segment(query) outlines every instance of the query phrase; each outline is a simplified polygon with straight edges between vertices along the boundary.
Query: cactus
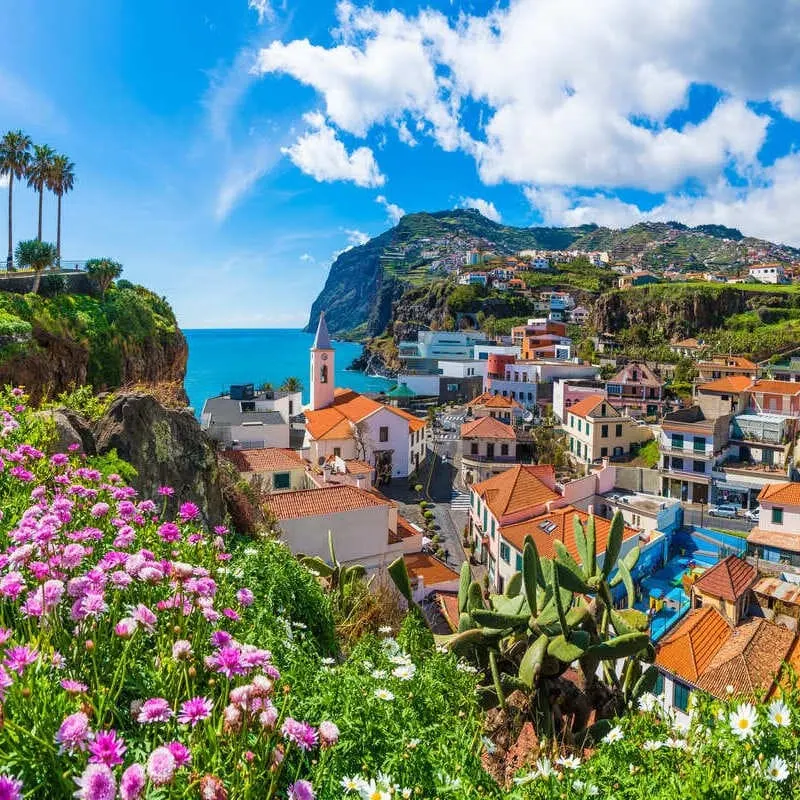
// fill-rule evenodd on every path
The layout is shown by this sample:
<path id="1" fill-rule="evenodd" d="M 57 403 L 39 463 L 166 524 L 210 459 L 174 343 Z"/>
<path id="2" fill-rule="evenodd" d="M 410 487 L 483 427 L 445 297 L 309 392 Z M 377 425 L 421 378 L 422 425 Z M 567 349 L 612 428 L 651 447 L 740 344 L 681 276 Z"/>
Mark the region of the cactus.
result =
<path id="1" fill-rule="evenodd" d="M 594 518 L 590 516 L 585 528 L 575 516 L 576 560 L 560 540 L 554 542 L 555 558 L 541 558 L 531 537 L 526 538 L 523 549 L 523 569 L 508 581 L 504 594 L 490 594 L 486 600 L 479 584 L 471 580 L 469 564 L 462 565 L 458 601 L 460 617 L 457 634 L 436 637 L 437 643 L 470 660 L 484 673 L 485 684 L 480 689 L 485 699 L 503 705 L 509 689 L 521 688 L 537 696 L 530 707 L 537 708 L 542 731 L 554 731 L 555 721 L 550 696 L 564 672 L 574 663 L 580 665 L 585 690 L 589 691 L 598 679 L 598 668 L 613 694 L 619 712 L 653 686 L 656 676 L 653 666 L 643 669 L 643 664 L 654 661 L 654 651 L 649 641 L 647 616 L 633 608 L 634 592 L 631 573 L 640 555 L 636 546 L 620 559 L 624 529 L 624 520 L 618 512 L 612 521 L 605 557 L 599 567 Z M 611 589 L 620 583 L 626 587 L 627 609 L 614 609 Z M 391 573 L 401 589 L 402 576 Z"/>
<path id="2" fill-rule="evenodd" d="M 366 575 L 366 568 L 360 565 L 345 566 L 338 561 L 335 550 L 332 532 L 328 531 L 328 538 L 330 564 L 318 557 L 299 555 L 298 558 L 301 564 L 321 577 L 327 580 L 331 592 L 335 593 L 335 598 L 341 605 L 345 595 L 352 585 L 364 579 Z"/>

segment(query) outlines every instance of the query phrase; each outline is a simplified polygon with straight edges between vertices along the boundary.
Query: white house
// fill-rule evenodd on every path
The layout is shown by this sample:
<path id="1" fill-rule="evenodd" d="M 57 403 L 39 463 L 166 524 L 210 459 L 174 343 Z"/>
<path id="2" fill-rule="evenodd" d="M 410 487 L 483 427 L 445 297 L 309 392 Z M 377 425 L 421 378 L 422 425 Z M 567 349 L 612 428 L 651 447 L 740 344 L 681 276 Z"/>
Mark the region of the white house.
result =
<path id="1" fill-rule="evenodd" d="M 749 276 L 754 279 L 762 283 L 775 284 L 788 283 L 783 266 L 777 263 L 770 264 L 761 264 L 749 268 Z"/>
<path id="2" fill-rule="evenodd" d="M 428 446 L 428 429 L 427 422 L 401 409 L 379 403 L 352 390 L 334 388 L 334 366 L 335 354 L 322 313 L 311 352 L 311 402 L 304 412 L 306 421 L 304 447 L 312 464 L 322 466 L 331 456 L 364 461 L 375 467 L 376 482 L 381 483 L 393 477 L 406 477 L 424 461 Z"/>

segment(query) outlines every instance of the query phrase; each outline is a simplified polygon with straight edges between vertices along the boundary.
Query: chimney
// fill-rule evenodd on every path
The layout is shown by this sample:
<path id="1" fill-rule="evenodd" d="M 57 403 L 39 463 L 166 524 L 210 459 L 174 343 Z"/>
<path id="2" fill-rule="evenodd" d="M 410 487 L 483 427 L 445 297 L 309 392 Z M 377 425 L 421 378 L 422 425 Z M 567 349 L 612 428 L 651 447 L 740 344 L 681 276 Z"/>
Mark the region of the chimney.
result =
<path id="1" fill-rule="evenodd" d="M 588 508 L 587 509 L 587 513 L 591 516 L 593 516 L 595 512 L 594 509 L 594 504 L 589 504 Z"/>

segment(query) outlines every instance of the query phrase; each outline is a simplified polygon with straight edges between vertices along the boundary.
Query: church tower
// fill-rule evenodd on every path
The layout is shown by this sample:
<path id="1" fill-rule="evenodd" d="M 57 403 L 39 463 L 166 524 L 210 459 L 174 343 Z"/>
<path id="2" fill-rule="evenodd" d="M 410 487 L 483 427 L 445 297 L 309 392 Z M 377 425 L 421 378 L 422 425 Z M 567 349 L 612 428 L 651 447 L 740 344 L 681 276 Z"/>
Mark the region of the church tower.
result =
<path id="1" fill-rule="evenodd" d="M 334 352 L 325 320 L 324 312 L 321 312 L 314 342 L 311 351 L 310 409 L 316 410 L 330 406 L 334 398 Z"/>

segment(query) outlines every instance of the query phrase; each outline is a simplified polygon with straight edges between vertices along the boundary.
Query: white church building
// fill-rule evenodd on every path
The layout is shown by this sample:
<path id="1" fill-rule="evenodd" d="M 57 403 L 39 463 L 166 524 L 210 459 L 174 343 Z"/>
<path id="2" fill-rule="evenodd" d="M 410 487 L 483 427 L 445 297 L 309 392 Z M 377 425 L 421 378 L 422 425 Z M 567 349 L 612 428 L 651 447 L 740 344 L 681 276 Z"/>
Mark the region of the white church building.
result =
<path id="1" fill-rule="evenodd" d="M 407 477 L 424 461 L 428 447 L 428 429 L 427 422 L 401 409 L 382 404 L 350 389 L 336 389 L 334 382 L 334 368 L 335 352 L 331 343 L 323 311 L 320 317 L 311 353 L 310 376 L 310 404 L 304 409 L 306 431 L 303 449 L 311 463 L 320 467 L 335 456 L 348 460 L 352 459 L 366 462 L 375 468 L 376 483 L 384 482 L 393 477 Z"/>

